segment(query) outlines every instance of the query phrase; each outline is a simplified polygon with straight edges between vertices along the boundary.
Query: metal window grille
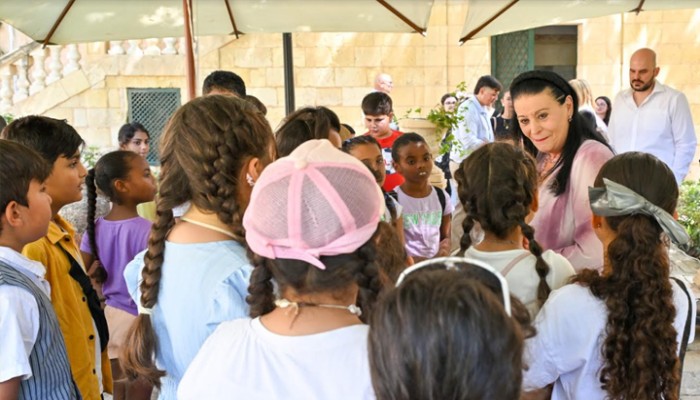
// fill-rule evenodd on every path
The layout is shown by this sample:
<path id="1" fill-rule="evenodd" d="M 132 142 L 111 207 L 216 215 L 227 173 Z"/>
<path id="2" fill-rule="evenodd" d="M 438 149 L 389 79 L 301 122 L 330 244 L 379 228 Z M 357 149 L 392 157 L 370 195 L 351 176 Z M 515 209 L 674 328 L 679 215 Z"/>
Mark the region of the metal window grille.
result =
<path id="1" fill-rule="evenodd" d="M 491 37 L 491 70 L 492 76 L 496 77 L 503 85 L 505 92 L 517 75 L 523 72 L 534 69 L 534 54 L 535 38 L 533 29 L 509 33 Z"/>
<path id="2" fill-rule="evenodd" d="M 159 156 L 158 151 L 160 138 L 167 122 L 171 116 L 181 104 L 180 95 L 180 89 L 176 88 L 127 88 L 127 95 L 129 108 L 128 117 L 128 122 L 139 122 L 149 131 L 151 142 L 150 149 L 146 160 L 152 165 L 158 165 L 159 161 Z"/>

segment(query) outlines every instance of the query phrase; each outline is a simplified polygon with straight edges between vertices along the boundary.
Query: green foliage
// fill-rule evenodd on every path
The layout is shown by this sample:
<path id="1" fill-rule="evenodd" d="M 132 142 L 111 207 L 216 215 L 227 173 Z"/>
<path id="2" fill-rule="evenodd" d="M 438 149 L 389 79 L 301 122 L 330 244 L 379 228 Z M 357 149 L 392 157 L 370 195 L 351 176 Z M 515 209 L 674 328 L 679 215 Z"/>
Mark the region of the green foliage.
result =
<path id="1" fill-rule="evenodd" d="M 426 119 L 436 126 L 436 133 L 440 134 L 451 129 L 456 127 L 464 120 L 464 116 L 456 112 L 460 106 L 466 99 L 465 93 L 467 93 L 466 84 L 463 80 L 456 87 L 452 93 L 457 100 L 455 111 L 451 112 L 445 111 L 440 103 L 436 105 L 428 112 Z M 439 155 L 445 154 L 451 149 L 456 149 L 463 153 L 461 143 L 456 139 L 451 130 L 447 137 L 445 142 L 441 144 Z M 422 108 L 410 108 L 402 118 L 421 118 Z"/>
<path id="2" fill-rule="evenodd" d="M 90 169 L 94 167 L 99 158 L 103 155 L 100 147 L 92 145 L 84 149 L 81 154 L 81 160 L 86 169 Z"/>
<path id="3" fill-rule="evenodd" d="M 679 221 L 690 235 L 691 241 L 689 254 L 694 255 L 700 254 L 700 181 L 684 181 L 680 187 L 680 196 L 677 210 L 679 217 Z"/>
<path id="4" fill-rule="evenodd" d="M 6 124 L 10 124 L 15 118 L 13 114 L 8 113 L 6 114 L 0 114 L 0 117 L 6 119 L 4 120 L 8 123 Z"/>

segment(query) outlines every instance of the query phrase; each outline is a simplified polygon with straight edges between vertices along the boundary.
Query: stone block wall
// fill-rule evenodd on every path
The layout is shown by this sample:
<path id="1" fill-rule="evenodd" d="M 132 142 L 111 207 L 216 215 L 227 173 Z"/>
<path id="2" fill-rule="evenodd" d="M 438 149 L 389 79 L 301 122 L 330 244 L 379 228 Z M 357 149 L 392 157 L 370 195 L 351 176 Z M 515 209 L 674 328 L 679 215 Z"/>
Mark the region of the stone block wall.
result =
<path id="1" fill-rule="evenodd" d="M 371 91 L 374 77 L 379 72 L 391 73 L 394 83 L 392 95 L 397 116 L 403 116 L 409 108 L 422 108 L 424 113 L 439 102 L 440 97 L 464 80 L 470 89 L 480 76 L 491 72 L 490 40 L 486 38 L 469 41 L 461 47 L 457 45 L 467 10 L 465 2 L 454 0 L 435 0 L 426 36 L 404 33 L 293 33 L 293 45 L 296 106 L 325 105 L 336 111 L 342 121 L 350 124 L 359 132 L 364 131 L 360 106 L 363 96 Z M 613 97 L 622 88 L 628 87 L 628 64 L 631 53 L 638 48 L 647 46 L 656 49 L 661 70 L 659 80 L 686 93 L 690 102 L 697 131 L 700 132 L 700 56 L 700 9 L 621 14 L 572 22 L 578 26 L 577 76 L 591 82 L 593 94 Z M 93 43 L 80 45 L 82 70 L 74 72 L 15 106 L 13 115 L 37 113 L 68 119 L 85 137 L 90 145 L 115 146 L 117 129 L 125 121 L 127 113 L 126 89 L 130 87 L 162 87 L 182 89 L 182 100 L 186 100 L 184 55 L 108 55 L 108 43 Z M 249 33 L 237 39 L 231 36 L 198 38 L 196 49 L 198 86 L 212 70 L 228 69 L 236 72 L 246 81 L 250 94 L 257 96 L 268 106 L 268 118 L 273 129 L 278 126 L 285 114 L 282 35 Z M 180 40 L 180 54 L 184 50 Z"/>
<path id="2" fill-rule="evenodd" d="M 630 13 L 579 21 L 579 34 L 577 75 L 589 81 L 594 96 L 605 95 L 612 99 L 622 89 L 629 88 L 629 59 L 632 53 L 639 48 L 648 47 L 654 49 L 657 54 L 657 64 L 660 68 L 659 81 L 685 93 L 689 101 L 695 127 L 696 134 L 700 134 L 700 58 L 700 9 L 643 12 L 638 15 Z M 700 177 L 700 166 L 696 161 L 691 168 L 690 177 L 696 179 Z"/>

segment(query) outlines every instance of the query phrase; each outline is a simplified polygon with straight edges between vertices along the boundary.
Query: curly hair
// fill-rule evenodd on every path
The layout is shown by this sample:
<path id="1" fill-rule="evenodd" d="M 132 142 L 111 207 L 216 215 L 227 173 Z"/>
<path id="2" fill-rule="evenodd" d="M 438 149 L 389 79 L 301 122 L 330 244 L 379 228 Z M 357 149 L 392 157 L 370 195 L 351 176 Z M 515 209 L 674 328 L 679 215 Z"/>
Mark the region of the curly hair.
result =
<path id="1" fill-rule="evenodd" d="M 279 285 L 280 294 L 287 288 L 293 288 L 298 294 L 305 294 L 323 292 L 329 293 L 342 292 L 354 284 L 359 288 L 358 303 L 362 309 L 362 320 L 366 321 L 371 315 L 374 304 L 382 286 L 376 261 L 377 257 L 376 240 L 373 236 L 369 241 L 352 253 L 333 256 L 321 256 L 320 261 L 327 267 L 324 271 L 304 261 L 291 259 L 270 259 L 258 255 L 249 250 L 248 255 L 251 263 L 254 267 L 251 277 L 246 300 L 250 307 L 250 315 L 252 319 L 270 312 L 274 309 L 275 295 L 273 281 Z"/>
<path id="2" fill-rule="evenodd" d="M 188 201 L 199 209 L 212 212 L 237 236 L 239 242 L 245 246 L 242 216 L 247 204 L 241 202 L 238 195 L 241 189 L 239 180 L 242 169 L 253 156 L 269 162 L 274 144 L 271 129 L 264 117 L 253 105 L 244 100 L 232 96 L 211 95 L 195 99 L 180 107 L 170 119 L 160 143 L 161 164 L 160 187 L 156 213 L 157 218 L 152 228 L 140 286 L 141 295 L 140 304 L 146 308 L 152 308 L 157 302 L 165 250 L 165 239 L 175 223 L 172 211 L 174 207 Z M 157 368 L 154 361 L 157 343 L 150 316 L 140 313 L 128 333 L 121 359 L 122 366 L 127 377 L 132 380 L 140 377 L 159 388 L 163 372 Z"/>
<path id="3" fill-rule="evenodd" d="M 534 159 L 521 149 L 508 143 L 496 142 L 481 147 L 464 160 L 455 173 L 455 178 L 458 183 L 458 195 L 466 214 L 463 224 L 464 233 L 460 242 L 460 249 L 463 254 L 472 244 L 470 233 L 476 222 L 486 231 L 503 240 L 515 229 L 520 229 L 529 242 L 529 250 L 537 258 L 535 269 L 540 279 L 537 291 L 539 307 L 547 300 L 551 289 L 545 280 L 551 268 L 542 257 L 543 250 L 534 237 L 534 229 L 525 222 L 536 196 L 538 182 L 536 165 Z"/>
<path id="4" fill-rule="evenodd" d="M 669 278 L 670 264 L 667 247 L 659 224 L 649 216 L 636 214 L 616 217 L 606 217 L 605 221 L 616 235 L 607 248 L 606 255 L 607 268 L 602 275 L 592 270 L 584 270 L 573 280 L 588 287 L 593 295 L 605 302 L 608 313 L 605 337 L 601 350 L 604 364 L 600 372 L 600 382 L 610 399 L 677 399 L 680 385 L 680 363 L 677 353 L 677 332 L 673 324 L 676 312 L 673 300 L 673 292 Z M 670 213 L 674 213 L 679 193 L 673 173 L 668 166 L 653 156 L 645 153 L 632 152 L 618 155 L 607 162 L 600 171 L 595 182 L 595 187 L 603 187 L 603 177 L 624 185 Z"/>

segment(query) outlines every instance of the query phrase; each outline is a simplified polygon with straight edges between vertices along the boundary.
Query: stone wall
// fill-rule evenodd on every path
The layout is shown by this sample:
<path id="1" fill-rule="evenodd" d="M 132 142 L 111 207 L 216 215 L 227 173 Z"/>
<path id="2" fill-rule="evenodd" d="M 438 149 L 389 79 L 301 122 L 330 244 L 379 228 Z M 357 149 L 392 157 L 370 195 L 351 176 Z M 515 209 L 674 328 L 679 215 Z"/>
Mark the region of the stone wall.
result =
<path id="1" fill-rule="evenodd" d="M 393 99 L 397 116 L 403 116 L 408 109 L 420 107 L 425 110 L 436 105 L 442 95 L 464 80 L 470 89 L 481 75 L 490 73 L 490 39 L 471 40 L 461 47 L 457 45 L 467 10 L 464 2 L 453 0 L 435 0 L 428 27 L 427 38 L 416 34 L 378 33 L 293 33 L 293 42 L 296 106 L 325 105 L 336 111 L 343 122 L 349 123 L 358 131 L 363 131 L 360 101 L 371 89 L 374 76 L 379 72 L 391 73 L 394 81 Z M 617 15 L 578 21 L 578 75 L 591 83 L 594 95 L 607 95 L 612 98 L 619 90 L 628 86 L 628 58 L 635 49 L 647 46 L 657 50 L 661 81 L 685 92 L 691 103 L 696 129 L 700 132 L 700 45 L 700 9 Z M 75 125 L 91 145 L 112 146 L 116 144 L 116 132 L 127 116 L 126 89 L 130 87 L 181 87 L 183 102 L 186 96 L 183 55 L 107 55 L 109 45 L 103 43 L 81 44 L 83 70 L 74 72 L 13 107 L 14 115 L 38 113 L 67 119 Z M 197 45 L 198 86 L 208 73 L 216 69 L 228 69 L 237 72 L 246 82 L 250 93 L 260 98 L 269 107 L 268 119 L 274 129 L 284 116 L 282 34 L 250 34 L 239 37 L 199 37 Z"/>

